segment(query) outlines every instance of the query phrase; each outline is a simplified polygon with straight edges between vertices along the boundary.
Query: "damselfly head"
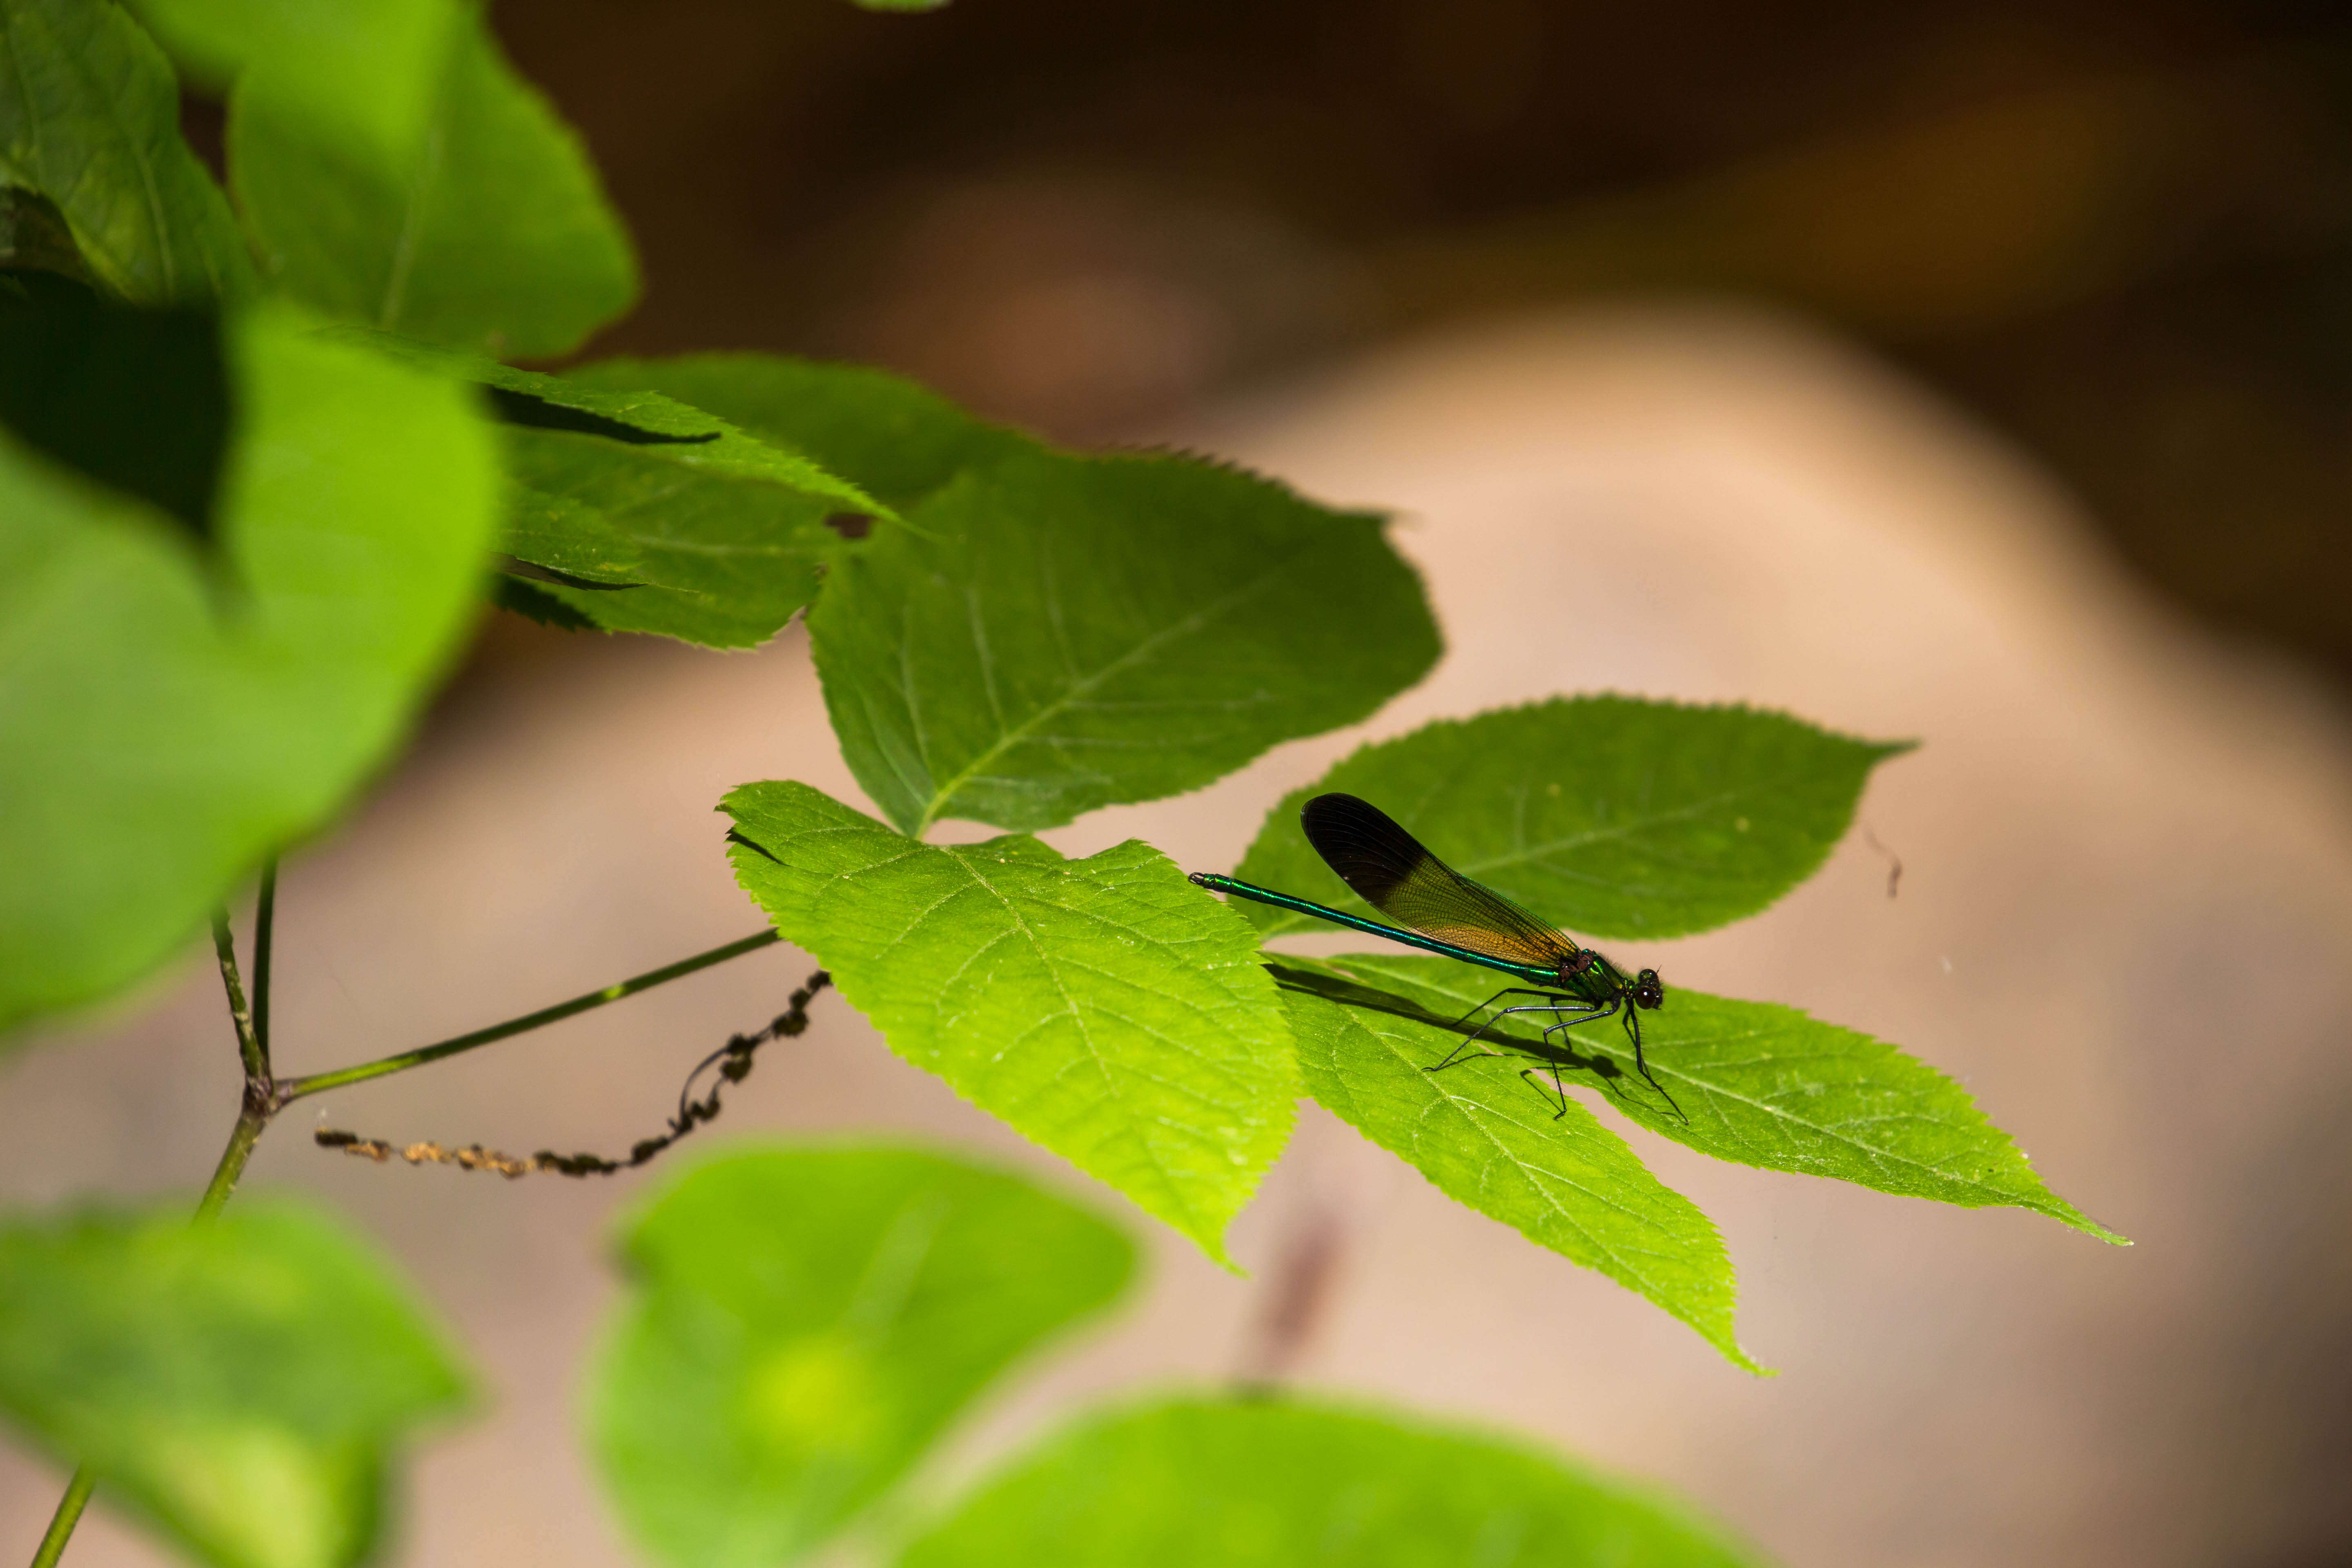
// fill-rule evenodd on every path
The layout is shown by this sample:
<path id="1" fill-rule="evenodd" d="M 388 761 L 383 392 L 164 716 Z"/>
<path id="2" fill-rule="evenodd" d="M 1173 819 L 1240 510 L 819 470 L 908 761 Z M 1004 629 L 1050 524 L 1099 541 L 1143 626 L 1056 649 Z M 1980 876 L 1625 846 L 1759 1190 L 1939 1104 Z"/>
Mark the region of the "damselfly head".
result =
<path id="1" fill-rule="evenodd" d="M 1644 968 L 1638 973 L 1633 991 L 1633 997 L 1636 1005 L 1645 1009 L 1656 1009 L 1663 1005 L 1664 987 L 1655 969 Z"/>

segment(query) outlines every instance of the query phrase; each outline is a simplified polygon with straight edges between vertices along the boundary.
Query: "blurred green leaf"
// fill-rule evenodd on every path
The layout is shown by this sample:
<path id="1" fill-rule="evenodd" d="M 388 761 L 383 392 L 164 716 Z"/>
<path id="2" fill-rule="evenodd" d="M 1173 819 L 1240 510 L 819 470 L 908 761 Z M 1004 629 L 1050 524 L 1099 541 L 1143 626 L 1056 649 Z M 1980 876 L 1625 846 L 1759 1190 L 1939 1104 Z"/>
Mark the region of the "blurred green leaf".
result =
<path id="1" fill-rule="evenodd" d="M 425 133 L 452 37 L 465 13 L 451 0 L 131 0 L 150 28 L 192 77 L 217 92 L 247 71 L 267 79 L 270 89 L 315 137 L 347 141 L 359 154 L 397 164 L 415 155 Z"/>
<path id="2" fill-rule="evenodd" d="M 0 423 L 44 455 L 106 485 L 149 501 L 204 540 L 212 535 L 230 411 L 218 317 L 194 310 L 130 310 L 112 306 L 88 288 L 53 274 L 31 273 L 0 282 Z"/>
<path id="3" fill-rule="evenodd" d="M 55 205 L 91 274 L 110 290 L 133 303 L 157 305 L 244 298 L 254 289 L 253 268 L 227 201 L 179 134 L 177 86 L 171 67 L 151 38 L 112 0 L 0 0 L 0 184 L 34 191 Z"/>
<path id="4" fill-rule="evenodd" d="M 1156 798 L 1202 786 L 1280 742 L 1354 722 L 1420 678 L 1435 659 L 1438 637 L 1414 574 L 1384 542 L 1379 520 L 1316 508 L 1280 486 L 1232 469 L 1167 457 L 1071 458 L 1038 451 L 965 471 L 908 513 L 917 530 L 886 530 L 838 564 L 810 619 L 814 652 L 835 729 L 859 784 L 899 826 L 918 836 L 940 818 L 966 818 L 1027 831 L 1059 825 L 1099 805 Z"/>
<path id="5" fill-rule="evenodd" d="M 912 841 L 803 784 L 782 782 L 740 785 L 723 803 L 736 825 L 730 856 L 740 879 L 787 940 L 818 956 L 845 997 L 879 1028 L 894 1050 L 1035 1141 L 1114 1186 L 1223 1261 L 1223 1234 L 1287 1141 L 1298 1087 L 1282 1007 L 1246 926 L 1193 889 L 1165 856 L 1135 840 L 1075 862 L 1025 836 L 945 848 Z"/>
<path id="6" fill-rule="evenodd" d="M 1645 1297 L 1687 1324 L 1744 1371 L 1762 1371 L 1736 1342 L 1736 1280 L 1719 1235 L 1701 1209 L 1652 1176 L 1631 1148 L 1576 1100 L 1565 1103 L 1517 1075 L 1525 1061 L 1475 1056 L 1433 1070 L 1464 1037 L 1444 1026 L 1472 1004 L 1441 1016 L 1425 1014 L 1421 1000 L 1371 993 L 1348 984 L 1346 968 L 1284 958 L 1274 968 L 1285 990 L 1305 1086 L 1321 1105 L 1412 1165 L 1446 1194 Z M 1459 972 L 1466 966 L 1433 957 L 1419 962 Z"/>
<path id="7" fill-rule="evenodd" d="M 1811 874 L 1845 831 L 1871 768 L 1908 746 L 1853 741 L 1779 713 L 1598 696 L 1558 700 L 1427 725 L 1401 738 L 1364 747 L 1276 805 L 1235 873 L 1238 878 L 1357 913 L 1373 913 L 1327 867 L 1298 829 L 1298 810 L 1311 796 L 1332 790 L 1359 795 L 1387 811 L 1447 864 L 1570 931 L 1598 936 L 1662 938 L 1710 929 L 1762 910 Z M 1321 921 L 1267 906 L 1244 903 L 1243 911 L 1266 935 L 1329 929 Z"/>
<path id="8" fill-rule="evenodd" d="M 1957 1082 L 1892 1046 L 1780 1005 L 1725 999 L 1675 985 L 1669 976 L 1664 1006 L 1642 1014 L 1643 1051 L 1650 1071 L 1682 1110 L 1677 1117 L 1633 1071 L 1630 1042 L 1616 1017 L 1579 1026 L 1552 1039 L 1562 1047 L 1545 1053 L 1531 1026 L 1506 1031 L 1515 1058 L 1478 1063 L 1503 1094 L 1506 1070 L 1556 1061 L 1568 1086 L 1596 1090 L 1645 1129 L 1715 1157 L 1758 1167 L 1848 1181 L 1883 1192 L 1968 1206 L 2017 1206 L 2038 1212 L 2107 1241 L 2124 1240 L 2052 1193 L 2008 1136 L 1988 1121 Z M 1442 957 L 1355 953 L 1318 964 L 1282 957 L 1281 967 L 1349 975 L 1364 988 L 1351 999 L 1382 1011 L 1353 1014 L 1414 1060 L 1437 1061 L 1463 1039 L 1445 1026 L 1496 993 L 1495 977 Z"/>
<path id="9" fill-rule="evenodd" d="M 1133 1247 L 1111 1226 L 1023 1180 L 922 1152 L 847 1147 L 772 1151 L 723 1157 L 667 1186 L 630 1218 L 623 1244 L 635 1290 L 591 1378 L 589 1426 L 611 1498 L 648 1553 L 678 1568 L 765 1568 L 805 1552 L 836 1531 L 891 1485 L 1009 1363 L 1118 1297 L 1133 1268 Z"/>
<path id="10" fill-rule="evenodd" d="M 466 390 L 312 336 L 285 312 L 268 310 L 234 321 L 226 341 L 235 413 L 215 519 L 219 564 L 208 572 L 186 535 L 146 504 L 58 469 L 13 443 L 0 443 L 0 623 L 8 689 L 0 717 L 0 1026 L 107 995 L 163 963 L 265 854 L 317 827 L 389 754 L 454 647 L 478 595 L 499 486 L 492 437 Z"/>
<path id="11" fill-rule="evenodd" d="M 45 272 L 92 287 L 96 281 L 61 213 L 48 198 L 24 187 L 0 185 L 0 269 L 18 275 L 5 281 L 18 289 L 30 280 L 23 274 Z"/>
<path id="12" fill-rule="evenodd" d="M 242 77 L 231 100 L 227 141 L 232 180 L 268 276 L 298 299 L 332 316 L 436 343 L 512 358 L 563 354 L 634 300 L 638 282 L 630 244 L 575 133 L 507 63 L 479 15 L 469 12 L 452 30 L 423 136 L 398 160 L 320 133 L 311 93 L 259 68 Z"/>
<path id="13" fill-rule="evenodd" d="M 219 1218 L 191 1227 L 183 1205 L 139 1215 L 101 1213 L 0 1223 L 0 1406 L 11 1422 L 62 1463 L 87 1462 L 100 1477 L 100 1499 L 127 1502 L 196 1559 L 221 1568 L 336 1568 L 365 1558 L 377 1536 L 389 1464 L 420 1421 L 453 1411 L 465 1394 L 465 1375 L 427 1310 L 387 1264 L 332 1220 L 302 1205 L 247 1198 Z"/>
<path id="14" fill-rule="evenodd" d="M 1744 1568 L 1762 1562 L 1663 1491 L 1602 1478 L 1526 1443 L 1318 1401 L 1294 1398 L 1177 1398 L 1084 1419 L 1011 1463 L 898 1556 L 898 1568 L 1053 1568 L 1119 1564 L 1121 1568 L 1427 1568 L 1438 1564 L 1475 1564 L 1479 1568 Z"/>

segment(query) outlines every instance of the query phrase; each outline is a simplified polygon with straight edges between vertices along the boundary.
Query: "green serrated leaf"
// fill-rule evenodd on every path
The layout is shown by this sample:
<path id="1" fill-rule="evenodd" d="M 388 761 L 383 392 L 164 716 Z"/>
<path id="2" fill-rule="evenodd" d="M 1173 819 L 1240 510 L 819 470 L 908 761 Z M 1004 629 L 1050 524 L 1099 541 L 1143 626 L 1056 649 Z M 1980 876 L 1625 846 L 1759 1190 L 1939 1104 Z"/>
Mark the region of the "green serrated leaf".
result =
<path id="1" fill-rule="evenodd" d="M 610 590 L 551 582 L 536 587 L 601 630 L 660 635 L 714 649 L 752 647 L 772 636 L 816 595 L 822 571 L 840 542 L 823 521 L 835 508 L 772 483 L 692 471 L 671 459 L 677 448 L 627 445 L 598 437 L 527 428 L 503 433 L 510 491 L 502 549 L 524 560 L 626 586 Z"/>
<path id="2" fill-rule="evenodd" d="M 807 456 L 831 473 L 845 476 L 893 510 L 909 509 L 964 471 L 1011 456 L 1045 451 L 1039 444 L 1014 431 L 985 423 L 912 381 L 866 367 L 754 353 L 704 353 L 658 360 L 615 358 L 567 371 L 566 384 L 623 393 L 654 392 L 716 415 L 764 439 Z"/>
<path id="3" fill-rule="evenodd" d="M 284 311 L 267 310 L 231 321 L 226 340 L 235 411 L 216 517 L 217 563 L 208 569 L 190 538 L 146 504 L 69 475 L 9 442 L 0 442 L 0 1026 L 105 996 L 163 963 L 264 855 L 318 826 L 388 754 L 463 630 L 477 597 L 500 482 L 489 433 L 462 389 L 314 337 Z"/>
<path id="4" fill-rule="evenodd" d="M 10 1422 L 63 1463 L 86 1462 L 99 1474 L 100 1499 L 129 1504 L 192 1556 L 220 1568 L 339 1568 L 366 1557 L 377 1534 L 388 1468 L 415 1426 L 461 1404 L 466 1377 L 421 1302 L 383 1260 L 332 1220 L 301 1205 L 248 1198 L 216 1220 L 191 1227 L 181 1205 L 142 1214 L 102 1213 L 0 1223 L 0 1406 Z"/>
<path id="5" fill-rule="evenodd" d="M 670 1184 L 627 1221 L 622 1248 L 635 1288 L 591 1375 L 589 1431 L 611 1498 L 648 1553 L 678 1568 L 763 1568 L 803 1554 L 834 1534 L 892 1485 L 1009 1363 L 1117 1299 L 1133 1268 L 1132 1244 L 1101 1219 L 1018 1178 L 926 1153 L 867 1146 L 762 1151 L 720 1158 Z"/>
<path id="6" fill-rule="evenodd" d="M 1525 1442 L 1318 1399 L 1180 1397 L 1087 1417 L 1013 1461 L 901 1552 L 898 1568 L 1428 1568 L 1440 1563 L 1509 1568 L 1744 1568 L 1762 1562 L 1675 1500 L 1655 1489 L 1601 1477 Z"/>
<path id="7" fill-rule="evenodd" d="M 594 631 L 602 628 L 532 583 L 508 576 L 495 578 L 489 595 L 491 604 L 554 629 L 567 631 Z"/>
<path id="8" fill-rule="evenodd" d="M 501 549 L 518 559 L 587 582 L 541 581 L 536 596 L 563 604 L 574 623 L 607 630 L 646 632 L 719 648 L 751 647 L 775 633 L 815 595 L 821 570 L 843 545 L 825 520 L 842 515 L 896 521 L 896 510 L 762 426 L 747 433 L 721 411 L 694 405 L 649 383 L 664 362 L 611 362 L 562 376 L 539 374 L 359 329 L 343 328 L 330 335 L 358 341 L 400 359 L 490 387 L 505 428 L 510 492 Z M 762 356 L 703 356 L 709 359 L 762 363 Z M 704 377 L 715 391 L 732 385 L 725 377 Z"/>
<path id="9" fill-rule="evenodd" d="M 1542 1057 L 1514 1057 L 1509 1068 L 1558 1061 L 1566 1085 L 1597 1091 L 1645 1129 L 1713 1156 L 1757 1167 L 1838 1179 L 1882 1191 L 1970 1207 L 2015 1206 L 2037 1212 L 2114 1243 L 2125 1240 L 2052 1193 L 2007 1135 L 1989 1121 L 1958 1084 L 1895 1047 L 1783 1005 L 1717 997 L 1675 984 L 1669 975 L 1664 1006 L 1642 1013 L 1643 1051 L 1651 1074 L 1681 1109 L 1678 1116 L 1633 1070 L 1632 1047 L 1618 1018 L 1580 1025 L 1552 1038 L 1563 1047 Z M 1352 975 L 1391 1011 L 1360 1016 L 1417 1055 L 1437 1060 L 1464 1038 L 1445 1026 L 1499 989 L 1495 978 L 1445 958 L 1356 953 L 1318 966 Z M 1542 1050 L 1531 1028 L 1505 1031 L 1515 1052 Z M 1316 968 L 1285 957 L 1283 967 Z"/>
<path id="10" fill-rule="evenodd" d="M 1190 886 L 1165 856 L 1135 840 L 1074 862 L 1026 836 L 948 848 L 914 842 L 803 784 L 780 782 L 740 785 L 723 803 L 736 825 L 730 854 L 739 879 L 786 939 L 819 957 L 842 992 L 908 1061 L 939 1074 L 966 1098 L 1123 1193 L 1223 1261 L 1223 1233 L 1282 1149 L 1294 1120 L 1297 1081 L 1282 1007 L 1246 926 Z"/>
<path id="11" fill-rule="evenodd" d="M 1462 1038 L 1412 1007 L 1397 1012 L 1389 999 L 1349 984 L 1346 971 L 1332 965 L 1286 959 L 1276 963 L 1307 1089 L 1324 1107 L 1407 1162 L 1446 1194 L 1648 1299 L 1691 1327 L 1743 1371 L 1762 1372 L 1739 1346 L 1735 1334 L 1736 1280 L 1719 1234 L 1701 1210 L 1652 1175 L 1627 1144 L 1575 1100 L 1565 1103 L 1517 1075 L 1518 1063 L 1490 1057 L 1459 1060 L 1441 1072 L 1432 1070 Z"/>
<path id="12" fill-rule="evenodd" d="M 462 24 L 463 11 L 453 0 L 133 0 L 150 27 L 192 77 L 218 91 L 248 70 L 259 74 L 314 137 L 350 141 L 362 154 L 397 163 L 414 156 L 426 132 L 453 31 Z"/>
<path id="13" fill-rule="evenodd" d="M 494 410 L 507 425 L 525 429 L 603 437 L 621 445 L 645 447 L 649 458 L 699 474 L 756 481 L 863 515 L 894 517 L 893 510 L 790 443 L 779 444 L 756 428 L 749 434 L 721 410 L 709 409 L 668 395 L 658 387 L 604 373 L 614 361 L 559 375 L 514 368 L 479 354 L 444 349 L 387 332 L 345 325 L 325 329 L 320 335 L 333 341 L 360 343 L 403 362 L 493 389 Z"/>
<path id="14" fill-rule="evenodd" d="M 1069 458 L 1039 451 L 965 471 L 908 514 L 922 533 L 887 530 L 838 565 L 810 620 L 814 652 L 835 729 L 859 784 L 899 826 L 917 834 L 950 816 L 1032 830 L 1065 823 L 1097 806 L 1169 795 L 1204 785 L 1277 742 L 1359 721 L 1428 669 L 1439 645 L 1417 578 L 1384 542 L 1379 520 L 1321 510 L 1273 483 L 1223 468 L 1163 457 Z"/>
<path id="15" fill-rule="evenodd" d="M 1447 864 L 1570 931 L 1595 936 L 1661 938 L 1704 931 L 1759 911 L 1813 873 L 1846 829 L 1871 768 L 1908 746 L 1851 740 L 1776 712 L 1595 696 L 1550 700 L 1429 725 L 1397 739 L 1364 747 L 1276 807 L 1234 875 L 1241 879 L 1357 913 L 1373 913 L 1324 864 L 1298 829 L 1298 809 L 1315 795 L 1333 791 L 1357 795 L 1387 811 Z M 1329 929 L 1310 916 L 1249 903 L 1243 910 L 1265 935 Z"/>
<path id="16" fill-rule="evenodd" d="M 523 558 L 573 571 L 528 534 L 571 527 L 566 510 L 593 510 L 607 530 L 639 545 L 635 579 L 648 585 L 620 595 L 554 585 L 544 592 L 606 630 L 652 632 L 709 647 L 743 647 L 765 639 L 815 597 L 824 568 L 848 551 L 831 523 L 860 537 L 876 518 L 887 522 L 965 468 L 1005 451 L 1037 450 L 1026 438 L 978 422 L 926 390 L 884 373 L 758 354 L 702 354 L 667 360 L 614 359 L 575 368 L 562 378 L 562 397 L 615 418 L 631 419 L 649 401 L 729 422 L 836 487 L 799 486 L 816 504 L 781 503 L 772 490 L 679 480 L 663 464 L 699 457 L 693 447 L 621 449 L 611 444 L 515 432 L 513 466 L 526 487 L 516 491 L 509 550 Z"/>
<path id="17" fill-rule="evenodd" d="M 576 135 L 507 62 L 479 15 L 468 12 L 452 30 L 425 132 L 405 157 L 394 159 L 319 133 L 309 90 L 297 90 L 268 70 L 248 71 L 232 95 L 227 138 L 233 185 L 268 278 L 289 293 L 329 315 L 438 344 L 521 358 L 565 353 L 630 305 L 638 288 L 633 252 Z"/>
<path id="18" fill-rule="evenodd" d="M 170 65 L 151 38 L 112 0 L 0 0 L 0 184 L 37 192 L 60 213 L 89 272 L 112 292 L 135 304 L 160 305 L 247 298 L 255 289 L 253 269 L 227 201 L 179 134 L 177 86 Z"/>

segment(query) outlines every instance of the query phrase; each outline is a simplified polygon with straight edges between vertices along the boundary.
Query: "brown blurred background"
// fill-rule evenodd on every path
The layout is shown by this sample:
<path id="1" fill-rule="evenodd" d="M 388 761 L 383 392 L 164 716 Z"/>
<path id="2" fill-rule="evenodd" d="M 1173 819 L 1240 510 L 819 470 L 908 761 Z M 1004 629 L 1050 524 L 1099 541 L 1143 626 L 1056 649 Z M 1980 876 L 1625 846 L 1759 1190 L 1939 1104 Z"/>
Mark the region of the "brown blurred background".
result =
<path id="1" fill-rule="evenodd" d="M 1195 868 L 1230 867 L 1271 804 L 1366 738 L 1552 692 L 1605 689 L 1780 706 L 1853 732 L 1926 741 L 1872 782 L 1859 833 L 1781 906 L 1717 934 L 1617 954 L 1706 990 L 1788 1002 L 1899 1043 L 1962 1079 L 2063 1194 L 2139 1242 L 2116 1251 L 2016 1211 L 1967 1212 L 1713 1163 L 1636 1132 L 1643 1158 L 1718 1219 L 1741 1277 L 1743 1339 L 1782 1376 L 1748 1380 L 1655 1309 L 1454 1205 L 1317 1109 L 1233 1237 L 1238 1280 L 900 1061 L 830 995 L 804 1039 L 770 1051 L 712 1134 L 882 1130 L 1013 1163 L 1126 1219 L 1151 1253 L 1151 1279 L 1113 1322 L 1018 1374 L 955 1439 L 950 1476 L 1104 1394 L 1260 1372 L 1519 1432 L 1681 1490 L 1793 1567 L 2343 1568 L 2352 1555 L 2352 561 L 2342 520 L 2352 496 L 2352 28 L 2326 7 L 2076 3 L 1864 5 L 958 2 L 933 16 L 872 16 L 828 0 L 502 0 L 496 16 L 520 63 L 584 130 L 646 255 L 649 298 L 598 350 L 759 347 L 876 359 L 1069 441 L 1172 440 L 1235 457 L 1332 500 L 1393 506 L 1449 640 L 1433 677 L 1356 730 L 1292 744 L 1194 796 L 1100 813 L 1049 837 L 1073 854 L 1139 835 Z M 289 1071 L 364 1058 L 511 1015 L 742 933 L 758 921 L 722 863 L 711 805 L 734 783 L 796 776 L 854 800 L 797 628 L 751 657 L 550 633 L 501 616 L 385 786 L 285 871 L 276 1030 Z M 635 1563 L 570 1433 L 574 1393 L 616 1289 L 600 1254 L 616 1205 L 664 1172 L 591 1184 L 370 1167 L 312 1149 L 306 1117 L 272 1131 L 251 1179 L 319 1193 L 385 1241 L 474 1350 L 489 1395 L 484 1418 L 423 1452 L 396 1560 L 412 1565 Z M 614 1150 L 654 1129 L 694 1059 L 772 1013 L 812 963 L 779 950 L 320 1108 L 331 1122 L 381 1137 Z M 0 1191 L 25 1204 L 200 1183 L 235 1110 L 236 1073 L 215 984 L 196 956 L 145 996 L 0 1063 Z M 53 1468 L 0 1451 L 0 1559 L 29 1551 L 58 1494 Z M 100 1509 L 73 1545 L 72 1568 L 165 1561 Z"/>
<path id="2" fill-rule="evenodd" d="M 2137 571 L 2211 623 L 2352 673 L 2352 26 L 2340 5 L 2133 0 L 1978 0 L 1899 5 L 1671 0 L 1635 5 L 1497 0 L 969 0 L 928 16 L 877 15 L 817 0 L 506 0 L 497 16 L 520 62 L 583 128 L 644 247 L 651 295 L 609 345 L 644 351 L 750 345 L 880 360 L 997 414 L 1076 439 L 1122 434 L 1212 394 L 1429 321 L 1593 298 L 1695 291 L 1782 301 L 1856 334 L 2023 441 L 2066 479 Z"/>

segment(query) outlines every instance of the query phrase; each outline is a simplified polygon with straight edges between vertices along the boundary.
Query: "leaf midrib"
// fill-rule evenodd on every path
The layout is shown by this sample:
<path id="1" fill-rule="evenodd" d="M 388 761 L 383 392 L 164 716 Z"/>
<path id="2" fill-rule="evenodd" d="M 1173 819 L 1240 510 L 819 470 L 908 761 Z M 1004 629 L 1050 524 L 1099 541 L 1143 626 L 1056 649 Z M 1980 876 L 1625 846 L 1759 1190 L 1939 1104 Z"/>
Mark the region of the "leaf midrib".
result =
<path id="1" fill-rule="evenodd" d="M 937 789 L 914 831 L 914 837 L 924 836 L 962 787 L 1051 719 L 1058 716 L 1106 681 L 1178 640 L 1194 635 L 1283 576 L 1297 553 L 1295 550 L 1254 580 L 1143 639 L 1125 653 L 1072 684 L 1062 694 L 1001 735 L 998 741 Z M 908 686 L 905 694 L 910 714 L 916 710 L 914 691 Z"/>
<path id="2" fill-rule="evenodd" d="M 1485 1103 L 1440 1088 L 1433 1089 L 1429 1109 L 1448 1108 L 1476 1131 L 1495 1153 L 1524 1175 L 1550 1215 L 1585 1238 L 1598 1257 L 1609 1258 L 1639 1279 L 1646 1276 L 1630 1266 L 1623 1252 L 1605 1241 L 1550 1194 L 1538 1175 L 1582 1194 L 1596 1203 L 1637 1222 L 1654 1226 L 1657 1222 L 1628 1205 L 1574 1179 L 1564 1173 L 1536 1164 L 1516 1153 L 1486 1123 L 1489 1117 L 1539 1137 L 1540 1131 Z M 1400 1046 L 1376 1031 L 1368 1031 L 1399 1062 L 1418 1071 L 1422 1068 Z M 1604 1137 L 1611 1135 L 1595 1121 L 1590 1129 Z"/>

